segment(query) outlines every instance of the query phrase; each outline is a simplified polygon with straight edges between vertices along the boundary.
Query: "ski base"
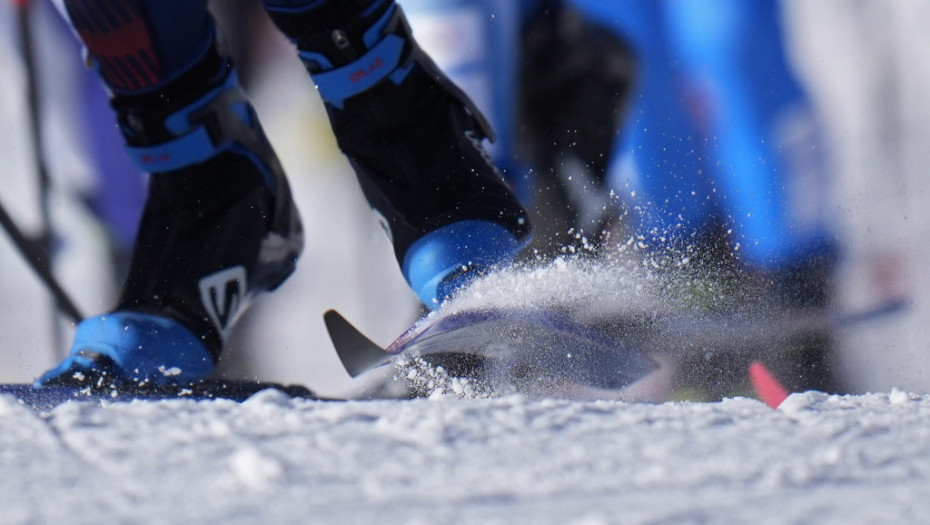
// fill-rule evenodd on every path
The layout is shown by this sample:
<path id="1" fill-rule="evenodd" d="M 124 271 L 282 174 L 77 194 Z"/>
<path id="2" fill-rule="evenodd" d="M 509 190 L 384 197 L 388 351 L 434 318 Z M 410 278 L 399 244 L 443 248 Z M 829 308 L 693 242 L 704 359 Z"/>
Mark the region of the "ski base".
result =
<path id="1" fill-rule="evenodd" d="M 258 392 L 268 389 L 275 389 L 293 398 L 312 399 L 320 399 L 311 390 L 299 385 L 285 385 L 260 381 L 207 379 L 190 385 L 158 387 L 133 387 L 125 386 L 94 389 L 87 388 L 81 389 L 64 386 L 48 386 L 37 388 L 30 384 L 0 384 L 0 395 L 11 395 L 25 405 L 36 410 L 49 410 L 59 405 L 70 401 L 100 404 L 115 402 L 152 401 L 176 399 L 183 400 L 227 400 L 237 402 L 243 402 Z"/>

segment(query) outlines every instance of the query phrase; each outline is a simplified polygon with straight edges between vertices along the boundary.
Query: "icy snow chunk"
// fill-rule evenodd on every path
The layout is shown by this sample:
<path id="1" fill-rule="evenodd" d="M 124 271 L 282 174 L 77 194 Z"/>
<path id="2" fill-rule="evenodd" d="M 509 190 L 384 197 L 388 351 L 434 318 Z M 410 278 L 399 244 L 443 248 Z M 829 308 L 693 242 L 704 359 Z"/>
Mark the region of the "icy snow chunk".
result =
<path id="1" fill-rule="evenodd" d="M 480 385 L 471 378 L 467 377 L 456 377 L 452 375 L 442 366 L 434 366 L 421 357 L 415 357 L 395 362 L 395 377 L 403 381 L 406 386 L 416 397 L 437 400 L 453 397 L 467 399 L 490 397 L 493 389 L 493 385 Z"/>
<path id="2" fill-rule="evenodd" d="M 263 453 L 252 447 L 243 447 L 236 451 L 230 458 L 230 467 L 236 480 L 245 486 L 258 491 L 268 490 L 274 483 L 282 477 L 284 470 L 280 462 L 276 459 Z"/>
<path id="3" fill-rule="evenodd" d="M 816 405 L 820 404 L 829 398 L 828 394 L 812 391 L 802 393 L 793 393 L 779 405 L 778 410 L 788 415 L 795 415 L 813 409 Z"/>
<path id="4" fill-rule="evenodd" d="M 160 373 L 167 377 L 172 377 L 180 375 L 183 371 L 177 367 L 173 367 L 167 368 L 163 365 L 158 368 Z"/>
<path id="5" fill-rule="evenodd" d="M 831 446 L 822 451 L 821 456 L 821 460 L 824 465 L 831 466 L 840 465 L 843 459 L 843 449 L 838 446 Z"/>
<path id="6" fill-rule="evenodd" d="M 901 404 L 907 404 L 910 400 L 910 395 L 905 391 L 893 387 L 889 395 L 889 402 L 896 405 Z"/>
<path id="7" fill-rule="evenodd" d="M 0 417 L 7 417 L 24 412 L 24 408 L 22 405 L 14 396 L 4 394 L 0 396 Z"/>
<path id="8" fill-rule="evenodd" d="M 285 393 L 280 390 L 273 388 L 266 388 L 250 396 L 247 400 L 243 402 L 243 406 L 252 407 L 267 406 L 286 407 L 290 406 L 291 398 Z"/>

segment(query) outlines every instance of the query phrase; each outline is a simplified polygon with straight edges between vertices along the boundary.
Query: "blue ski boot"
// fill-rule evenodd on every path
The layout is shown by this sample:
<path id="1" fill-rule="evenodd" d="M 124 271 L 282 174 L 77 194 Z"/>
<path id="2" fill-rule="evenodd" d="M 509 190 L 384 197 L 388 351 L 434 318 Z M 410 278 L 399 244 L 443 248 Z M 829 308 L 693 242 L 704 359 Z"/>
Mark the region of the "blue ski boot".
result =
<path id="1" fill-rule="evenodd" d="M 187 73 L 156 91 L 136 96 L 115 95 L 112 101 L 130 154 L 143 170 L 151 173 L 149 191 L 133 254 L 130 270 L 115 311 L 80 322 L 68 358 L 37 380 L 37 385 L 64 385 L 99 388 L 129 384 L 158 386 L 191 383 L 209 374 L 236 319 L 257 294 L 276 288 L 292 273 L 303 244 L 302 228 L 284 173 L 239 85 L 231 65 L 214 47 Z"/>
<path id="2" fill-rule="evenodd" d="M 510 263 L 528 240 L 531 231 L 527 215 L 482 146 L 483 139 L 494 139 L 490 126 L 468 97 L 454 85 L 419 47 L 402 12 L 393 0 L 264 0 L 264 4 L 273 21 L 291 39 L 325 103 L 338 144 L 351 163 L 369 203 L 385 219 L 397 259 L 410 286 L 427 306 L 434 308 L 458 286 L 493 266 Z"/>

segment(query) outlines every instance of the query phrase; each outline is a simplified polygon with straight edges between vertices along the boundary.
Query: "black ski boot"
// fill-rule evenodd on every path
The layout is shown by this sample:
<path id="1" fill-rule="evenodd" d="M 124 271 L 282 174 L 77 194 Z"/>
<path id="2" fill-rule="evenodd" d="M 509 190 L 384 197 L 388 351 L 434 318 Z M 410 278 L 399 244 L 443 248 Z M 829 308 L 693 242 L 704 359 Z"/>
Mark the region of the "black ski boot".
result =
<path id="1" fill-rule="evenodd" d="M 131 155 L 143 170 L 151 173 L 149 192 L 127 279 L 115 311 L 80 322 L 69 357 L 38 380 L 37 385 L 69 385 L 99 387 L 131 383 L 141 385 L 186 384 L 202 378 L 213 369 L 233 322 L 257 294 L 276 288 L 292 273 L 303 244 L 301 224 L 285 177 L 228 60 L 212 49 L 193 69 L 156 92 L 134 97 L 116 96 L 112 102 Z"/>
<path id="2" fill-rule="evenodd" d="M 530 227 L 526 214 L 483 148 L 482 140 L 494 138 L 489 125 L 465 94 L 455 86 L 418 46 L 402 12 L 393 0 L 323 0 L 300 10 L 281 0 L 265 0 L 265 6 L 277 26 L 295 43 L 299 55 L 324 100 L 338 144 L 354 168 L 369 203 L 385 218 L 398 261 L 409 284 L 427 306 L 434 308 L 456 288 L 476 274 L 497 265 L 510 263 L 529 239 Z"/>

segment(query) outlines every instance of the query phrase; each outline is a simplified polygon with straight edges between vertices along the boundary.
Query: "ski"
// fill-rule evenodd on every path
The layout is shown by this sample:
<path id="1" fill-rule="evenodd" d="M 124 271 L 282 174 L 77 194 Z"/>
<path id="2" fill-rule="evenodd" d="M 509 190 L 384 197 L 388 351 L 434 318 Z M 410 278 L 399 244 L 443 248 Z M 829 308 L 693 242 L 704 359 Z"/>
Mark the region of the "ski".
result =
<path id="1" fill-rule="evenodd" d="M 471 366 L 484 361 L 491 362 L 495 371 L 511 369 L 526 377 L 539 376 L 596 388 L 622 389 L 659 368 L 652 356 L 667 355 L 674 356 L 712 349 L 717 352 L 748 353 L 766 353 L 786 342 L 800 337 L 827 333 L 892 315 L 906 308 L 906 300 L 895 298 L 858 311 L 840 312 L 828 310 L 788 310 L 771 312 L 679 313 L 632 312 L 579 319 L 556 309 L 545 310 L 522 308 L 475 310 L 436 314 L 421 320 L 387 347 L 382 347 L 372 341 L 335 310 L 326 311 L 324 320 L 334 347 L 346 370 L 353 378 L 403 358 L 421 358 L 450 367 L 463 362 Z"/>
<path id="2" fill-rule="evenodd" d="M 636 348 L 625 346 L 599 332 L 576 322 L 569 316 L 557 311 L 519 310 L 500 309 L 496 310 L 458 312 L 416 324 L 385 349 L 371 341 L 334 309 L 324 313 L 324 320 L 337 353 L 348 373 L 354 377 L 394 361 L 397 357 L 422 358 L 449 367 L 459 363 L 482 368 L 484 373 L 502 373 L 517 374 L 525 380 L 542 380 L 571 383 L 602 389 L 621 389 L 646 376 L 659 366 Z"/>
<path id="3" fill-rule="evenodd" d="M 121 386 L 94 388 L 78 388 L 63 386 L 46 386 L 38 388 L 30 384 L 0 384 L 0 395 L 10 395 L 32 409 L 44 411 L 70 401 L 99 404 L 112 402 L 153 401 L 176 399 L 201 400 L 224 400 L 243 402 L 258 392 L 268 389 L 274 389 L 292 398 L 311 399 L 321 399 L 306 387 L 299 385 L 285 385 L 277 383 L 246 380 L 205 379 L 189 385 L 165 386 L 160 387 L 144 386 Z"/>

